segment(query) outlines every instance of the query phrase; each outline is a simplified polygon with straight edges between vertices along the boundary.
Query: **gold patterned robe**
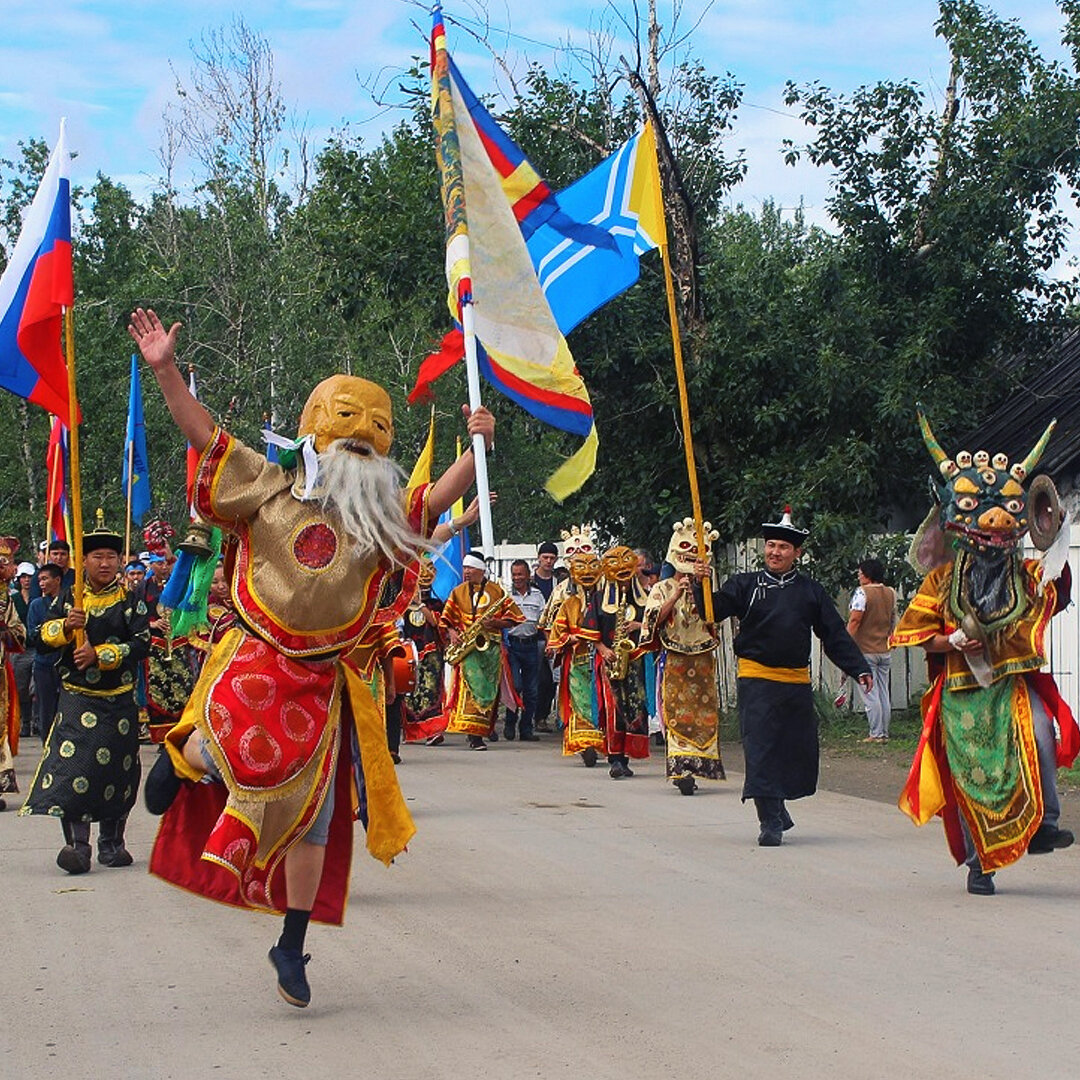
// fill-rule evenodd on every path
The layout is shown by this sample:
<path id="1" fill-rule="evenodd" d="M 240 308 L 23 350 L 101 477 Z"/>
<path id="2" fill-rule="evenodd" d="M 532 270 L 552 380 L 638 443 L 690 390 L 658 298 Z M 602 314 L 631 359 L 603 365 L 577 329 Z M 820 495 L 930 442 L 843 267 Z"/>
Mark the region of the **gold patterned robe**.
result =
<path id="1" fill-rule="evenodd" d="M 660 610 L 669 599 L 679 593 L 680 581 L 673 577 L 656 582 L 648 595 L 640 637 L 641 644 L 660 648 L 657 672 L 657 706 L 666 735 L 666 776 L 676 779 L 687 776 L 709 779 L 725 779 L 719 743 L 719 700 L 715 661 L 716 642 L 698 613 L 691 595 L 683 594 L 676 602 L 670 618 L 661 625 L 659 619 Z"/>
<path id="2" fill-rule="evenodd" d="M 1080 743 L 1075 721 L 1048 674 L 1043 673 L 1045 630 L 1062 601 L 1056 583 L 1047 583 L 1040 594 L 1042 566 L 1034 560 L 1024 560 L 1014 575 L 1013 601 L 1019 616 L 1005 619 L 987 641 L 992 683 L 981 687 L 960 650 L 928 655 L 932 681 L 922 700 L 923 732 L 898 806 L 920 825 L 941 814 L 950 848 L 958 863 L 966 858 L 959 816 L 966 822 L 984 873 L 1020 859 L 1043 818 L 1043 803 L 1032 710 L 1036 695 L 1059 728 L 1059 765 L 1072 760 Z M 928 573 L 889 641 L 892 647 L 920 646 L 939 634 L 950 635 L 961 624 L 951 600 L 963 584 L 955 562 L 949 562 Z"/>
<path id="3" fill-rule="evenodd" d="M 282 912 L 287 905 L 283 858 L 314 820 L 332 784 L 336 793 L 324 874 L 312 913 L 314 920 L 340 924 L 347 900 L 353 806 L 366 806 L 368 852 L 388 865 L 416 831 L 401 794 L 387 745 L 385 727 L 365 680 L 348 654 L 375 623 L 386 567 L 373 555 L 360 556 L 317 500 L 302 500 L 303 471 L 291 472 L 217 429 L 200 457 L 194 499 L 199 516 L 236 537 L 236 563 L 230 586 L 237 622 L 211 650 L 182 719 L 164 741 L 178 775 L 195 782 L 200 778 L 184 760 L 181 748 L 186 735 L 197 726 L 224 782 L 227 799 L 216 784 L 187 784 L 162 820 L 151 861 L 151 872 L 223 903 Z M 409 522 L 421 535 L 429 535 L 426 484 L 406 493 Z M 352 768 L 357 750 L 363 768 L 354 782 Z"/>

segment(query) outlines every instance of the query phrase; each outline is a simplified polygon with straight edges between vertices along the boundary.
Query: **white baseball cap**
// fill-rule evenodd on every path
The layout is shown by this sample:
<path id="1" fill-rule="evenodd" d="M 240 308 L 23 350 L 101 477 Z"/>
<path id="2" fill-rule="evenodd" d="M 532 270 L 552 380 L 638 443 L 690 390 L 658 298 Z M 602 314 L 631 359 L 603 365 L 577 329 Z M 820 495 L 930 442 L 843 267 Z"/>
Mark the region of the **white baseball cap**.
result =
<path id="1" fill-rule="evenodd" d="M 20 576 L 24 574 L 33 575 L 37 572 L 37 568 L 31 562 L 22 562 L 17 565 L 16 576 Z"/>

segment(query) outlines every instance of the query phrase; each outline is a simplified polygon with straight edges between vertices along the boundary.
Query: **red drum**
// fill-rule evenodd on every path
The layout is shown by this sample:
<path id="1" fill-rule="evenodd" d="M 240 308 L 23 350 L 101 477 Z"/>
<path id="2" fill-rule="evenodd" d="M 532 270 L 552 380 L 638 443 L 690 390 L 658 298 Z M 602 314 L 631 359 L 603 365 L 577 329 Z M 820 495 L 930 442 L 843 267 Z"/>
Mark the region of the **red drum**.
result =
<path id="1" fill-rule="evenodd" d="M 394 655 L 392 661 L 395 689 L 398 694 L 404 694 L 411 693 L 416 687 L 417 680 L 418 652 L 414 642 L 407 640 L 402 643 L 406 651 L 405 655 Z"/>

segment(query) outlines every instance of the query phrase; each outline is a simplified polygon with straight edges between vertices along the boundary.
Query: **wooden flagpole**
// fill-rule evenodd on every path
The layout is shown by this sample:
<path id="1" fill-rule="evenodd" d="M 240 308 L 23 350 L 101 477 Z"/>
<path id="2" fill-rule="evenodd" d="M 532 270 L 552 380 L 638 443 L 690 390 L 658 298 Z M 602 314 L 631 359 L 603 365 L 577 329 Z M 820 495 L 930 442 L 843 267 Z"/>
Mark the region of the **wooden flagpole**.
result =
<path id="1" fill-rule="evenodd" d="M 130 556 L 130 544 L 132 521 L 133 475 L 133 461 L 134 439 L 128 440 L 127 453 L 127 468 L 128 472 L 126 496 L 126 509 L 124 555 L 125 562 Z"/>
<path id="2" fill-rule="evenodd" d="M 69 408 L 69 449 L 71 465 L 71 496 L 72 530 L 71 544 L 72 562 L 75 571 L 74 592 L 74 606 L 83 610 L 83 532 L 80 481 L 79 442 L 73 319 L 73 309 L 67 306 L 64 310 L 65 346 L 67 369 Z M 80 630 L 76 635 L 76 646 L 81 645 L 85 637 Z"/>
<path id="3" fill-rule="evenodd" d="M 699 556 L 702 562 L 708 562 L 708 552 L 705 545 L 703 517 L 693 446 L 688 392 L 683 360 L 679 322 L 666 236 L 661 249 L 673 345 L 674 361 L 678 388 L 685 453 Z M 714 619 L 711 580 L 703 583 L 703 597 L 706 621 L 711 623 Z"/>
<path id="4" fill-rule="evenodd" d="M 50 446 L 53 450 L 52 458 L 47 457 L 48 482 L 47 497 L 45 540 L 47 544 L 51 542 L 52 536 L 53 507 L 57 496 L 57 490 L 56 485 L 58 477 L 58 471 L 56 467 L 55 456 L 59 453 L 62 457 L 62 441 L 58 440 L 54 448 L 50 436 Z M 53 422 L 60 423 L 58 417 Z"/>
<path id="5" fill-rule="evenodd" d="M 659 200 L 658 210 L 663 234 L 659 239 L 672 338 L 674 362 L 678 389 L 685 455 L 699 558 L 703 563 L 709 561 L 704 532 L 704 526 L 692 436 L 689 400 L 681 342 L 680 326 L 669 254 L 666 217 L 663 195 L 663 182 L 660 174 L 657 150 L 653 140 L 653 167 L 656 171 L 657 196 Z M 638 80 L 632 80 L 640 88 L 650 120 L 654 139 L 663 136 L 654 104 L 645 86 Z M 711 582 L 702 590 L 706 622 L 714 622 Z"/>

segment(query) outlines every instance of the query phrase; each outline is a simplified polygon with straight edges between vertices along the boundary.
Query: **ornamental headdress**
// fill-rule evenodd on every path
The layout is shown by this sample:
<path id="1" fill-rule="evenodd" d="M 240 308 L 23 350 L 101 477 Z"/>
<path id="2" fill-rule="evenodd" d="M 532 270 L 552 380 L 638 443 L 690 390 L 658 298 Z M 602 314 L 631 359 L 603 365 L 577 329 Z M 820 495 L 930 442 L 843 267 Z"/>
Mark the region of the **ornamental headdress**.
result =
<path id="1" fill-rule="evenodd" d="M 673 526 L 673 534 L 665 558 L 678 572 L 692 573 L 699 555 L 695 523 L 693 518 L 687 517 Z M 719 538 L 719 532 L 712 527 L 711 522 L 706 521 L 703 525 L 703 537 L 706 549 L 705 556 L 707 562 L 711 562 L 711 544 Z"/>
<path id="2" fill-rule="evenodd" d="M 563 559 L 568 563 L 571 558 L 580 551 L 589 554 L 595 554 L 595 543 L 592 526 L 588 524 L 572 525 L 570 530 L 561 530 L 561 536 L 564 543 Z"/>
<path id="3" fill-rule="evenodd" d="M 1044 558 L 1048 579 L 1058 576 L 1049 569 L 1056 562 L 1063 518 L 1056 490 L 1048 476 L 1038 476 L 1024 486 L 1042 455 L 1057 421 L 1052 421 L 1023 460 L 1011 464 L 1006 454 L 962 450 L 949 458 L 936 439 L 922 410 L 917 414 L 924 442 L 940 473 L 942 481 L 930 481 L 935 505 L 917 532 L 909 551 L 909 561 L 924 574 L 949 558 L 944 539 L 951 538 L 954 546 L 983 555 L 1015 551 L 1025 533 L 1030 533 L 1034 546 L 1048 554 Z"/>
<path id="4" fill-rule="evenodd" d="M 809 536 L 809 530 L 798 528 L 792 523 L 790 506 L 785 506 L 782 517 L 778 522 L 762 523 L 762 535 L 765 540 L 778 540 L 790 543 L 797 548 L 803 547 Z"/>

